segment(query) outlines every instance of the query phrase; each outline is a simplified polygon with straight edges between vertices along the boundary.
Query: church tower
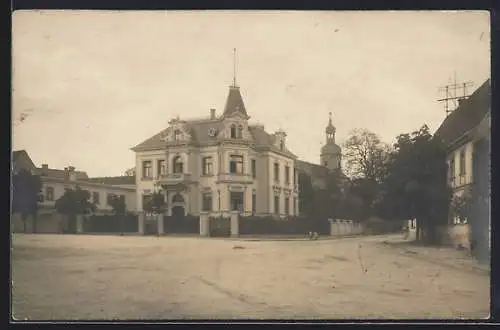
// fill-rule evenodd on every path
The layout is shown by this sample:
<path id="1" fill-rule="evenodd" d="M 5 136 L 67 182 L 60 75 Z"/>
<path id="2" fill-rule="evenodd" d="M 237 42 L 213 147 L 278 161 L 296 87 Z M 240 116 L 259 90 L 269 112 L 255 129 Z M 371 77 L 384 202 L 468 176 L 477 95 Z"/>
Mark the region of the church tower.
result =
<path id="1" fill-rule="evenodd" d="M 330 170 L 336 170 L 341 168 L 341 149 L 335 142 L 335 138 L 336 128 L 332 124 L 332 114 L 330 111 L 329 116 L 329 122 L 325 130 L 326 139 L 326 143 L 321 149 L 320 159 L 321 161 L 321 165 L 328 168 Z"/>

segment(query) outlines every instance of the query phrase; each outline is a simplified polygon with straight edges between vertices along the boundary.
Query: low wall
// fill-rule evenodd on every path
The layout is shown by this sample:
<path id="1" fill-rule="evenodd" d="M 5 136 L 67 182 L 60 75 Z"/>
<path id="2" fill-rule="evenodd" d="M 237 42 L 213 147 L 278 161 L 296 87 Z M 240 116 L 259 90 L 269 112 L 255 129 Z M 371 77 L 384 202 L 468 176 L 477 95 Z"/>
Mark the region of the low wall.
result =
<path id="1" fill-rule="evenodd" d="M 441 238 L 441 244 L 456 247 L 461 246 L 466 248 L 470 248 L 469 231 L 469 224 L 457 224 L 455 225 L 451 225 L 440 227 L 438 228 L 438 232 Z"/>
<path id="2" fill-rule="evenodd" d="M 364 233 L 364 225 L 358 222 L 355 222 L 351 220 L 341 219 L 329 219 L 330 227 L 330 236 L 343 236 L 356 235 L 360 235 Z"/>
<path id="3" fill-rule="evenodd" d="M 61 215 L 57 213 L 51 213 L 47 214 L 42 214 L 38 215 L 36 225 L 36 233 L 61 233 L 64 228 L 67 228 L 67 224 L 65 218 Z M 20 214 L 12 214 L 11 217 L 11 231 L 14 233 L 20 233 L 24 232 L 24 226 Z M 34 233 L 34 222 L 33 217 L 29 216 L 26 222 L 26 232 L 30 233 Z"/>

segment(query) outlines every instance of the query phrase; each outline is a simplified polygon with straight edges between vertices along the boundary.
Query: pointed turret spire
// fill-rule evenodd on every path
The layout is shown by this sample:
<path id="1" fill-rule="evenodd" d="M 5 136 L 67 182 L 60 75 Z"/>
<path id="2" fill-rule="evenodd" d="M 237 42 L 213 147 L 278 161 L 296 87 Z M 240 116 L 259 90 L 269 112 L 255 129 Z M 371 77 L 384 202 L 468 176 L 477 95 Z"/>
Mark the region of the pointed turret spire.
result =
<path id="1" fill-rule="evenodd" d="M 332 112 L 329 112 L 329 121 L 327 126 L 325 130 L 327 143 L 335 143 L 335 133 L 336 129 L 334 125 L 333 127 L 332 120 Z"/>
<path id="2" fill-rule="evenodd" d="M 247 114 L 246 110 L 240 91 L 238 84 L 237 86 L 236 73 L 236 47 L 233 50 L 233 70 L 234 68 L 233 77 L 233 84 L 229 87 L 229 92 L 223 114 L 223 116 L 228 116 L 236 113 L 240 113 L 243 117 L 250 118 Z"/>
<path id="3" fill-rule="evenodd" d="M 236 77 L 236 48 L 234 48 L 233 51 L 233 83 L 232 87 L 239 87 L 237 86 Z"/>

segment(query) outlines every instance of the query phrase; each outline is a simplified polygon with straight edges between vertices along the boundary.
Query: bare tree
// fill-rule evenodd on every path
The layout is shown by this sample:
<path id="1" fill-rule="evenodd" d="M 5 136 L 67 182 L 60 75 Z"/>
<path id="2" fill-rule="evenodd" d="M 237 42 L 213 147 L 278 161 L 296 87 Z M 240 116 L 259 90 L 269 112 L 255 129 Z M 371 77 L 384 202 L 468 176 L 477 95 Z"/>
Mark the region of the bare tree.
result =
<path id="1" fill-rule="evenodd" d="M 378 135 L 366 129 L 353 129 L 343 144 L 343 157 L 346 163 L 345 171 L 347 175 L 353 178 L 363 178 L 380 182 L 386 174 L 387 166 L 391 150 L 389 145 L 381 141 Z"/>

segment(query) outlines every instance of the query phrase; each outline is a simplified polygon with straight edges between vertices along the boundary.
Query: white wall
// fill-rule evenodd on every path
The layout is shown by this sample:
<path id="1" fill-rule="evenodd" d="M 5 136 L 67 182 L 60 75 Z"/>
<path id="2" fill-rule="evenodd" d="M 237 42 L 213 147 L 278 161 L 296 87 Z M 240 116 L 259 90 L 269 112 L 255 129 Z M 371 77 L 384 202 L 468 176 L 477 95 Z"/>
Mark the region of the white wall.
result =
<path id="1" fill-rule="evenodd" d="M 42 177 L 42 190 L 44 197 L 44 202 L 40 205 L 47 207 L 55 207 L 55 201 L 64 195 L 66 187 L 67 188 L 75 189 L 77 185 L 82 189 L 90 192 L 92 201 L 94 191 L 99 193 L 99 205 L 97 205 L 98 210 L 110 211 L 112 210 L 111 206 L 107 205 L 107 194 L 125 195 L 125 202 L 127 210 L 133 212 L 137 211 L 136 198 L 135 189 L 116 186 L 98 184 L 82 181 L 76 181 L 72 182 L 55 179 L 52 178 Z M 54 191 L 54 197 L 52 201 L 47 200 L 47 187 L 52 187 Z"/>

